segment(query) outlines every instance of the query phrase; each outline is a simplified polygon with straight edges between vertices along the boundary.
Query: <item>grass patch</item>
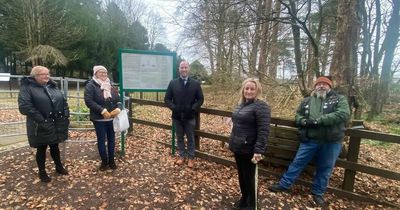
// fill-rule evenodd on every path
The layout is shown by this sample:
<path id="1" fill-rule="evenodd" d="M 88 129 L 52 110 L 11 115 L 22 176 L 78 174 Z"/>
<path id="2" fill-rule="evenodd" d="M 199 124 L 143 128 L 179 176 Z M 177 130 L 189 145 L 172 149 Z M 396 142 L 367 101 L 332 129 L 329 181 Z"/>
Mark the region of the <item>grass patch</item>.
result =
<path id="1" fill-rule="evenodd" d="M 390 125 L 390 132 L 393 134 L 400 135 L 400 126 L 397 124 L 393 124 L 395 125 Z"/>
<path id="2" fill-rule="evenodd" d="M 361 145 L 362 144 L 363 144 L 371 146 L 381 147 L 387 149 L 393 146 L 395 144 L 393 143 L 386 142 L 380 141 L 379 141 L 368 139 L 362 139 Z"/>

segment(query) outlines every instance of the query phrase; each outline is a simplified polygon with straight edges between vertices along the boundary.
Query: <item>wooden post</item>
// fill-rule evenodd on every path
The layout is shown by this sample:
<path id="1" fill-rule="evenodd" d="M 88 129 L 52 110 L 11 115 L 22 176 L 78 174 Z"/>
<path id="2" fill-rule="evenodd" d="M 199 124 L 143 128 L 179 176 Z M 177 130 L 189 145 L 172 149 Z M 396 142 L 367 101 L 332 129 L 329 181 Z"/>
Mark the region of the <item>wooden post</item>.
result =
<path id="1" fill-rule="evenodd" d="M 348 162 L 349 161 L 357 163 L 358 161 L 359 154 L 360 150 L 361 138 L 357 137 L 352 137 L 350 134 L 349 146 L 347 156 L 346 158 Z M 354 186 L 356 171 L 349 169 L 345 169 L 344 178 L 342 186 L 342 189 L 348 191 L 352 192 L 354 190 Z M 363 121 L 353 121 L 352 126 L 358 126 L 363 125 Z"/>
<path id="2" fill-rule="evenodd" d="M 126 133 L 132 133 L 133 131 L 133 125 L 132 121 L 133 115 L 133 104 L 129 95 L 129 93 L 127 94 L 128 98 L 128 103 L 127 101 L 128 106 L 129 114 L 128 112 L 129 119 L 129 123 L 130 127 L 128 128 L 128 132 Z"/>
<path id="3" fill-rule="evenodd" d="M 194 131 L 200 130 L 200 112 L 198 112 L 196 113 L 195 122 L 195 129 L 196 130 Z M 197 135 L 196 132 L 195 133 L 195 148 L 196 150 L 200 150 L 200 136 Z"/>

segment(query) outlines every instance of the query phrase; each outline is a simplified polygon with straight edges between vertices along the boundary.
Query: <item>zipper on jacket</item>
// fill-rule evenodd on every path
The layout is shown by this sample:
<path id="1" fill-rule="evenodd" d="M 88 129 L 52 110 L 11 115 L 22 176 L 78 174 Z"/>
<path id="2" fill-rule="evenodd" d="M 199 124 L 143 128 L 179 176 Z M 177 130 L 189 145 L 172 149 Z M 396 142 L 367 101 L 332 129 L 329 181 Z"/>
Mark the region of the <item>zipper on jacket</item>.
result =
<path id="1" fill-rule="evenodd" d="M 38 122 L 37 124 L 34 120 L 35 130 L 35 136 L 37 136 L 38 130 Z"/>

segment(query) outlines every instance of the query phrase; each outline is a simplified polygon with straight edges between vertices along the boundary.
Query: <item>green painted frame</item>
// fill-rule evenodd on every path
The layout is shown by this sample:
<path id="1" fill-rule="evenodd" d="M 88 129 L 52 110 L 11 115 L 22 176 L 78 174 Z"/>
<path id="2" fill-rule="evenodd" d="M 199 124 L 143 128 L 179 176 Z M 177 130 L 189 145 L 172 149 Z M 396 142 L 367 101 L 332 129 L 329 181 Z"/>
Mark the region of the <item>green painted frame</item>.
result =
<path id="1" fill-rule="evenodd" d="M 122 54 L 124 53 L 152 55 L 165 56 L 171 56 L 172 58 L 172 76 L 171 80 L 177 77 L 177 56 L 176 52 L 169 52 L 147 51 L 143 50 L 125 49 L 118 49 L 118 71 L 120 95 L 120 99 L 122 102 L 124 107 L 122 108 L 125 108 L 124 97 L 125 92 L 165 92 L 167 88 L 163 89 L 124 89 L 123 82 L 122 59 Z M 121 132 L 121 155 L 125 155 L 125 132 Z M 173 156 L 175 153 L 175 147 L 174 128 L 172 131 L 172 140 L 171 144 L 172 152 Z"/>

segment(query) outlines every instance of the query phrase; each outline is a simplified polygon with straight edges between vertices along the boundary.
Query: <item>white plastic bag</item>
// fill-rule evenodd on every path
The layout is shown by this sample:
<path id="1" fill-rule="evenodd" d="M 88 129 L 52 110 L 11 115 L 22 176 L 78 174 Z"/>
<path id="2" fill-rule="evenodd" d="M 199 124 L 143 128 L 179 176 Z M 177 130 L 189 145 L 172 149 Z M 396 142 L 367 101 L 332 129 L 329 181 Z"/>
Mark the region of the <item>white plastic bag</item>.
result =
<path id="1" fill-rule="evenodd" d="M 114 131 L 117 132 L 123 132 L 127 131 L 129 127 L 128 110 L 126 109 L 122 109 L 121 111 L 113 120 Z"/>

